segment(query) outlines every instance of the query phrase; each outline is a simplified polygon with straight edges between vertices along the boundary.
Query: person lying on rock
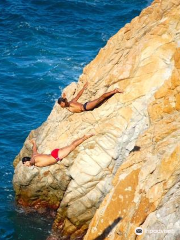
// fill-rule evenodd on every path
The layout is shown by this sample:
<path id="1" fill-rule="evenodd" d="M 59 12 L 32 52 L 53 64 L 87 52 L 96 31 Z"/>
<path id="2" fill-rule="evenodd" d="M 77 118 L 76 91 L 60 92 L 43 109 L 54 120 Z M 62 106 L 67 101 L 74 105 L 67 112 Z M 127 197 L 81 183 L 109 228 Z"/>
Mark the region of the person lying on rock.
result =
<path id="1" fill-rule="evenodd" d="M 23 157 L 22 159 L 22 163 L 26 166 L 32 166 L 34 165 L 38 167 L 43 167 L 51 165 L 56 163 L 59 161 L 60 161 L 67 156 L 78 146 L 83 142 L 94 135 L 95 134 L 91 134 L 89 135 L 85 135 L 81 138 L 78 139 L 74 141 L 68 146 L 59 149 L 55 149 L 50 153 L 52 154 L 42 154 L 38 153 L 36 143 L 34 140 L 29 141 L 33 144 L 32 149 L 33 153 L 31 158 L 29 157 Z"/>
<path id="2" fill-rule="evenodd" d="M 78 102 L 79 97 L 80 98 L 84 91 L 87 87 L 88 83 L 86 83 L 79 93 L 78 92 L 77 96 L 70 101 L 68 102 L 67 98 L 66 97 L 65 93 L 63 93 L 63 96 L 58 99 L 58 103 L 62 108 L 66 108 L 71 112 L 76 113 L 80 113 L 80 112 L 92 110 L 97 107 L 106 100 L 110 97 L 117 93 L 124 93 L 118 88 L 117 88 L 112 91 L 105 93 L 100 97 L 92 101 L 87 102 L 84 104 Z"/>

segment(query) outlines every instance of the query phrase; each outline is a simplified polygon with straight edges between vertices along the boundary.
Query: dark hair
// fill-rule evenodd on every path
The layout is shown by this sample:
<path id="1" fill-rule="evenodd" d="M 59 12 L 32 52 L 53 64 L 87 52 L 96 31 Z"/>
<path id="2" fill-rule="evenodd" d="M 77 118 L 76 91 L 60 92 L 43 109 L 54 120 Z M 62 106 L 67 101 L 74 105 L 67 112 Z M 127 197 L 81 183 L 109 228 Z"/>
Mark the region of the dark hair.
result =
<path id="1" fill-rule="evenodd" d="M 58 100 L 58 104 L 62 103 L 60 102 L 65 102 L 66 99 L 62 97 L 61 96 Z"/>
<path id="2" fill-rule="evenodd" d="M 25 162 L 32 160 L 31 159 L 30 157 L 23 157 L 22 160 L 23 165 Z"/>

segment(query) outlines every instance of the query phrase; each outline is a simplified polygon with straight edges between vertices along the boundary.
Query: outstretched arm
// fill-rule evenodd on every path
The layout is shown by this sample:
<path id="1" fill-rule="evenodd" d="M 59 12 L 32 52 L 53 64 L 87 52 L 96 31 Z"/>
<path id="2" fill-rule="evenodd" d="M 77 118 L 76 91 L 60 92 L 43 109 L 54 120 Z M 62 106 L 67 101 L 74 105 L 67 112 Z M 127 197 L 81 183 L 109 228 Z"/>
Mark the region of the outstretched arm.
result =
<path id="1" fill-rule="evenodd" d="M 81 90 L 77 95 L 76 97 L 72 99 L 72 101 L 76 101 L 80 98 L 84 91 L 87 87 L 88 86 L 88 82 L 86 82 L 86 83 Z"/>
<path id="2" fill-rule="evenodd" d="M 87 139 L 93 136 L 95 134 L 91 134 L 89 135 L 85 135 L 81 138 L 78 139 L 74 141 L 68 146 L 60 149 L 58 155 L 59 158 L 61 159 L 67 156 L 78 146 Z"/>
<path id="3" fill-rule="evenodd" d="M 29 142 L 31 142 L 33 146 L 32 147 L 33 155 L 38 154 L 37 150 L 37 146 L 35 141 L 33 139 Z"/>

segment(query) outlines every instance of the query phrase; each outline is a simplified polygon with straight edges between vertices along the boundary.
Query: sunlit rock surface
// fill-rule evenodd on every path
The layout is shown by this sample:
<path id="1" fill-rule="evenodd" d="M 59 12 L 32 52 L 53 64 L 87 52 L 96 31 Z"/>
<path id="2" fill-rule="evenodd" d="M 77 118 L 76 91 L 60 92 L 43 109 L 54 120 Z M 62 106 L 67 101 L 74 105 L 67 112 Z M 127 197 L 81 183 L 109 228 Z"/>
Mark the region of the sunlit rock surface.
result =
<path id="1" fill-rule="evenodd" d="M 139 19 L 136 20 L 136 27 L 146 15 L 148 22 L 145 27 L 148 30 L 138 43 L 139 51 L 139 55 L 135 57 L 143 60 L 143 65 L 141 61 L 133 62 L 139 67 L 133 73 L 129 88 L 132 89 L 132 96 L 134 91 L 133 82 L 139 85 L 140 93 L 144 87 L 154 86 L 149 92 L 145 94 L 145 100 L 149 94 L 153 93 L 146 106 L 149 125 L 144 132 L 139 134 L 135 144 L 141 149 L 131 152 L 124 162 L 119 168 L 113 181 L 114 186 L 101 205 L 91 223 L 87 234 L 85 240 L 96 240 L 100 239 L 123 240 L 139 239 L 148 240 L 176 240 L 180 239 L 180 192 L 179 188 L 180 184 L 180 92 L 180 22 L 180 1 L 164 1 L 155 1 L 151 7 L 143 11 Z M 135 228 L 140 227 L 144 230 L 142 235 L 135 235 Z M 132 21 L 129 34 L 134 30 Z M 138 83 L 136 79 L 137 72 L 141 73 L 138 78 Z M 147 26 L 154 26 L 151 29 Z"/>
<path id="2" fill-rule="evenodd" d="M 124 94 L 116 94 L 98 108 L 88 112 L 72 114 L 65 109 L 61 109 L 56 103 L 46 122 L 40 127 L 30 133 L 21 151 L 13 163 L 16 167 L 13 181 L 16 194 L 17 201 L 24 206 L 29 206 L 41 211 L 48 208 L 57 210 L 57 215 L 53 227 L 60 236 L 71 236 L 71 239 L 78 239 L 84 235 L 93 216 L 92 222 L 85 238 L 87 240 L 118 239 L 176 239 L 179 233 L 179 197 L 180 151 L 180 81 L 179 77 L 180 59 L 180 0 L 158 0 L 146 9 L 109 40 L 107 44 L 90 64 L 85 67 L 78 83 L 73 83 L 64 90 L 69 98 L 75 96 L 85 82 L 89 81 L 89 86 L 80 99 L 82 103 L 97 98 L 106 92 L 118 87 L 124 90 Z M 74 140 L 93 131 L 96 135 L 82 144 L 61 162 L 49 167 L 41 168 L 23 166 L 19 160 L 24 156 L 31 155 L 31 146 L 28 139 L 35 138 L 37 142 L 39 153 L 50 153 L 53 149 L 65 146 Z M 149 229 L 174 229 L 174 233 L 150 234 Z M 147 233 L 137 237 L 134 229 L 140 225 Z"/>

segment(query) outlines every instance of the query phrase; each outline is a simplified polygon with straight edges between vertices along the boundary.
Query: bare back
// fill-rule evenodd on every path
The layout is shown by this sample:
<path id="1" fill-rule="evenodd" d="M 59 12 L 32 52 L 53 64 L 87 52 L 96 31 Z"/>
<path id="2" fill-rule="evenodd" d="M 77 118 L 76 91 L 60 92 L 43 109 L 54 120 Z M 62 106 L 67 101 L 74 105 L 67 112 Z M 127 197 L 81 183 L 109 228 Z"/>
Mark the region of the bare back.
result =
<path id="1" fill-rule="evenodd" d="M 83 104 L 80 103 L 76 101 L 71 101 L 69 102 L 70 106 L 66 108 L 71 112 L 76 113 L 78 113 L 85 111 L 84 110 Z"/>
<path id="2" fill-rule="evenodd" d="M 53 157 L 51 155 L 43 154 L 35 154 L 35 156 L 34 154 L 32 158 L 34 161 L 34 165 L 38 167 L 42 167 L 51 165 L 57 163 L 57 160 Z"/>

